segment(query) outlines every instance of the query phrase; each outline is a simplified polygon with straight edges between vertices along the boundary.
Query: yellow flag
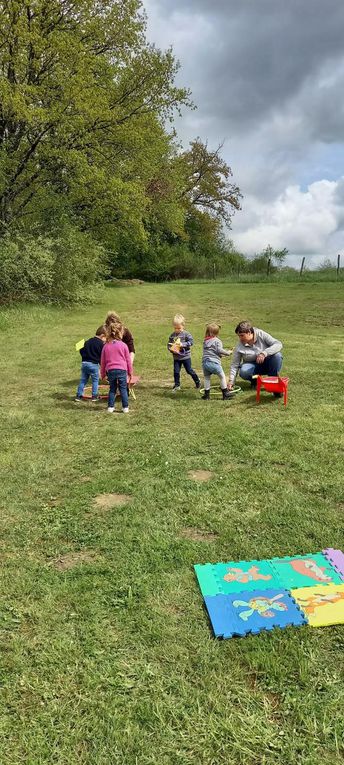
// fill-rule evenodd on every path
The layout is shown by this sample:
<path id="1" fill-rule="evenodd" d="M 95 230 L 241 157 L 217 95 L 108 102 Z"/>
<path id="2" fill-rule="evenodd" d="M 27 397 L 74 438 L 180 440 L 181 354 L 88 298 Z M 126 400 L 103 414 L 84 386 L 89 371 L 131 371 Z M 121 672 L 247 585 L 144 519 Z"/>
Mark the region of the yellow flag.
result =
<path id="1" fill-rule="evenodd" d="M 80 351 L 84 346 L 85 344 L 85 340 L 83 339 L 76 343 L 75 348 L 76 351 Z"/>

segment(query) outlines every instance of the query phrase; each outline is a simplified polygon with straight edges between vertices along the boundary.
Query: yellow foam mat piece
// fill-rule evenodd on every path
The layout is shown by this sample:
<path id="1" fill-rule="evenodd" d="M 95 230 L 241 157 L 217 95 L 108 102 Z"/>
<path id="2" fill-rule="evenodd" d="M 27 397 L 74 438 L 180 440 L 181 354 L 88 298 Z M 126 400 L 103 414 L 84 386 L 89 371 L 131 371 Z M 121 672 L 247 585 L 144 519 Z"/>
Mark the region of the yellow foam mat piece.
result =
<path id="1" fill-rule="evenodd" d="M 319 585 L 312 587 L 307 587 L 292 589 L 291 594 L 307 618 L 309 625 L 314 627 L 340 624 L 344 623 L 344 583 L 338 584 Z"/>

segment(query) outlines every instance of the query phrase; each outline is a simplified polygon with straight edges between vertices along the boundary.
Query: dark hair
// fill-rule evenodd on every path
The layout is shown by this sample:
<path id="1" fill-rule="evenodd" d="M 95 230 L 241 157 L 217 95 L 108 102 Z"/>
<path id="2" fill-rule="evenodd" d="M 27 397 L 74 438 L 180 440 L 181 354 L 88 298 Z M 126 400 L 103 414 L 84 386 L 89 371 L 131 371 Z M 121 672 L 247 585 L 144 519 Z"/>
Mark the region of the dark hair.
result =
<path id="1" fill-rule="evenodd" d="M 96 337 L 101 337 L 99 336 L 104 335 L 106 334 L 106 330 L 104 326 L 105 325 L 100 325 L 96 331 Z"/>
<path id="2" fill-rule="evenodd" d="M 235 331 L 236 334 L 247 333 L 254 333 L 254 329 L 250 321 L 246 320 L 247 321 L 242 321 L 236 326 Z"/>

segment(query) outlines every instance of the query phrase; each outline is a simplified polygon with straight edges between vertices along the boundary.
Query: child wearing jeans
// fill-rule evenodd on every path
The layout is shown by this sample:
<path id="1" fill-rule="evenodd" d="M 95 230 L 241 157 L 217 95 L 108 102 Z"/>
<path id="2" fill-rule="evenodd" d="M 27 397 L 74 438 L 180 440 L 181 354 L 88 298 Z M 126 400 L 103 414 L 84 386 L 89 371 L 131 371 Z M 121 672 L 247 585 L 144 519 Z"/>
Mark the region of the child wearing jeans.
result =
<path id="1" fill-rule="evenodd" d="M 227 388 L 226 377 L 221 364 L 221 356 L 230 356 L 231 352 L 224 349 L 221 341 L 218 337 L 221 326 L 215 323 L 212 323 L 206 326 L 205 338 L 203 344 L 203 355 L 202 362 L 204 378 L 204 393 L 201 399 L 208 400 L 210 397 L 210 390 L 211 384 L 210 379 L 212 374 L 216 374 L 220 379 L 220 384 L 223 400 L 231 398 L 231 395 Z"/>
<path id="2" fill-rule="evenodd" d="M 110 387 L 108 401 L 108 413 L 114 413 L 116 391 L 118 385 L 120 394 L 122 406 L 122 411 L 125 415 L 129 412 L 128 401 L 127 379 L 131 377 L 132 373 L 132 364 L 128 347 L 122 340 L 124 332 L 124 325 L 119 321 L 116 321 L 107 323 L 106 330 L 106 342 L 103 348 L 101 356 L 101 378 L 105 378 L 106 372 Z"/>
<path id="3" fill-rule="evenodd" d="M 176 314 L 173 320 L 174 332 L 170 335 L 167 347 L 169 351 L 173 354 L 174 366 L 174 381 L 173 392 L 180 391 L 180 373 L 182 365 L 186 372 L 191 376 L 195 383 L 196 388 L 200 388 L 200 380 L 196 372 L 193 370 L 191 362 L 191 348 L 193 344 L 193 339 L 190 333 L 185 330 L 185 318 L 180 314 Z"/>
<path id="4" fill-rule="evenodd" d="M 97 401 L 99 378 L 99 368 L 101 355 L 106 338 L 104 326 L 100 326 L 97 330 L 95 336 L 87 340 L 80 352 L 82 358 L 80 382 L 77 391 L 75 402 L 78 403 L 82 400 L 84 389 L 90 376 L 92 383 L 92 403 Z"/>

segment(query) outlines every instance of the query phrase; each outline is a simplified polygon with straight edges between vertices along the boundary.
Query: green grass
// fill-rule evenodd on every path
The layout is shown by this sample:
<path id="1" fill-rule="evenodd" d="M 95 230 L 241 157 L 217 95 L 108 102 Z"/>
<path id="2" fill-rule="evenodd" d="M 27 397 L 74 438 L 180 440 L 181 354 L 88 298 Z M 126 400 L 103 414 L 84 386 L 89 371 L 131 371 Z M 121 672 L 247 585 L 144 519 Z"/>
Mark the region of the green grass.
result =
<path id="1" fill-rule="evenodd" d="M 343 287 L 334 284 L 304 285 L 149 285 L 104 291 L 103 301 L 85 311 L 23 307 L 2 312 L 0 319 L 2 349 L 1 442 L 1 712 L 0 763 L 6 765 L 331 765 L 343 762 L 343 627 L 290 629 L 222 642 L 213 639 L 192 569 L 193 563 L 311 552 L 327 546 L 343 546 L 343 326 L 344 314 Z M 233 402 L 202 402 L 187 378 L 177 399 L 171 395 L 171 361 L 165 348 L 174 311 L 182 310 L 196 339 L 193 363 L 200 370 L 201 340 L 206 320 L 222 322 L 224 345 L 234 344 L 233 325 L 246 316 L 284 341 L 285 370 L 291 376 L 289 407 L 266 396 L 258 408 L 248 387 Z M 143 378 L 129 416 L 107 415 L 103 406 L 72 404 L 80 367 L 74 342 L 91 334 L 111 307 L 124 316 L 137 341 L 137 370 Z M 102 512 L 94 508 L 94 497 L 104 492 L 126 493 L 132 496 L 130 504 Z M 84 553 L 86 560 L 64 572 L 53 563 L 67 553 Z M 213 480 L 202 484 L 187 479 L 188 470 L 213 470 Z M 187 539 L 185 528 L 214 532 L 207 541 Z"/>

